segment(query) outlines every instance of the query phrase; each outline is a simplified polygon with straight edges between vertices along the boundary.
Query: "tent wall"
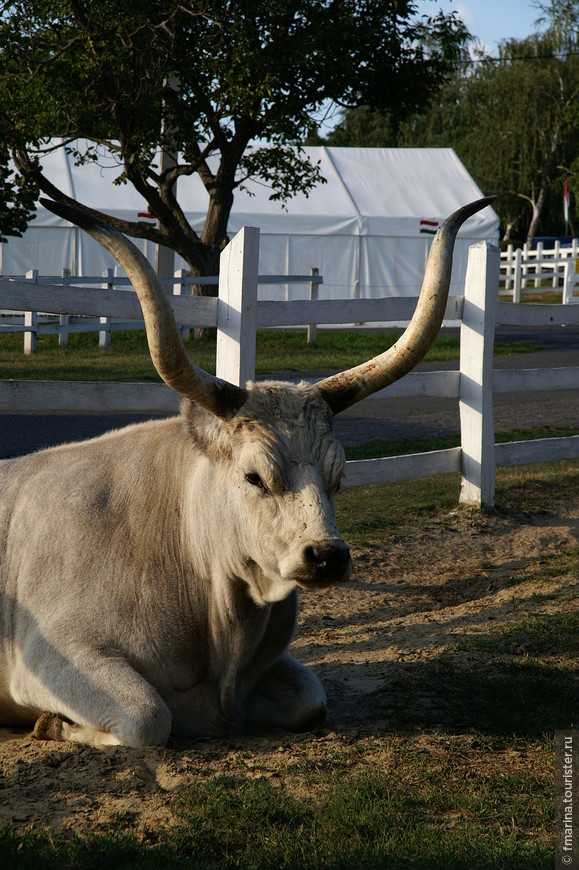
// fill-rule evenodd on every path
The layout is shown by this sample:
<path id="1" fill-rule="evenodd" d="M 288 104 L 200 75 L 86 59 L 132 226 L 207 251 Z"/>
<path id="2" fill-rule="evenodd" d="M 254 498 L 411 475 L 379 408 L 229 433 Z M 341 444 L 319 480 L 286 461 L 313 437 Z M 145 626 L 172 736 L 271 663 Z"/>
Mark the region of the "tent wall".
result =
<path id="1" fill-rule="evenodd" d="M 283 207 L 269 200 L 270 190 L 254 183 L 237 192 L 229 226 L 231 236 L 244 225 L 260 227 L 261 243 L 259 270 L 261 274 L 308 274 L 311 267 L 318 267 L 325 283 L 320 288 L 320 298 L 342 298 L 416 295 L 420 288 L 432 235 L 426 234 L 454 210 L 483 195 L 451 149 L 354 149 L 321 147 L 305 149 L 313 163 L 319 161 L 322 174 L 328 181 L 311 192 L 310 196 L 297 195 Z M 36 218 L 22 239 L 12 239 L 0 247 L 1 275 L 22 275 L 33 268 L 46 275 L 60 275 L 64 266 L 79 275 L 99 275 L 116 263 L 93 239 L 40 207 Z M 45 158 L 45 170 L 53 182 L 91 206 L 127 220 L 146 220 L 147 205 L 131 186 L 112 184 L 119 171 L 111 158 L 101 166 L 76 166 L 61 148 Z M 498 218 L 490 207 L 466 221 L 457 238 L 450 293 L 462 293 L 469 245 L 484 239 L 498 243 Z M 193 228 L 202 230 L 208 196 L 196 176 L 179 180 L 178 198 Z M 262 286 L 261 298 L 303 298 L 308 291 L 306 285 Z M 154 264 L 156 248 L 151 242 L 137 240 L 137 244 Z M 176 256 L 174 268 L 186 268 L 186 263 Z"/>

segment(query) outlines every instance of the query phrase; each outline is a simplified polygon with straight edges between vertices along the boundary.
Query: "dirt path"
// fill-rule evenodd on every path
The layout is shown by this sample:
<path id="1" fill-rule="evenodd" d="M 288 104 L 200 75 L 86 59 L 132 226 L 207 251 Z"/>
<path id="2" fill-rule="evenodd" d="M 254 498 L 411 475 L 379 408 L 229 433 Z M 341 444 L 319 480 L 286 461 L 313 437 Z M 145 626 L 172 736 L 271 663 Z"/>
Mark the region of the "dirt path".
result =
<path id="1" fill-rule="evenodd" d="M 0 822 L 12 822 L 21 827 L 43 821 L 59 829 L 96 830 L 118 819 L 138 831 L 170 822 L 170 798 L 177 788 L 192 781 L 232 773 L 267 775 L 273 783 L 281 783 L 289 765 L 305 758 L 323 763 L 355 743 L 366 764 L 385 763 L 377 738 L 405 739 L 405 733 L 430 745 L 436 741 L 428 729 L 453 721 L 467 742 L 470 726 L 485 728 L 478 695 L 474 699 L 471 688 L 488 662 L 487 652 L 468 645 L 467 639 L 496 636 L 524 616 L 540 616 L 565 608 L 577 608 L 579 527 L 579 511 L 566 504 L 532 516 L 513 514 L 483 516 L 467 510 L 456 511 L 415 531 L 399 532 L 380 545 L 354 549 L 355 572 L 352 582 L 321 593 L 302 595 L 300 625 L 294 648 L 295 656 L 312 667 L 323 680 L 328 694 L 330 711 L 326 725 L 314 735 L 275 735 L 218 740 L 172 741 L 167 748 L 142 751 L 117 748 L 101 750 L 64 743 L 38 743 L 25 733 L 4 728 L 0 735 Z M 537 727 L 549 730 L 551 712 L 536 707 L 530 719 L 525 711 L 514 731 Z M 566 568 L 538 578 L 533 568 L 537 559 L 567 554 Z M 507 679 L 506 690 L 511 691 L 507 669 L 494 675 L 493 692 Z M 486 726 L 490 733 L 497 724 L 492 718 Z M 525 705 L 519 673 L 517 688 Z"/>

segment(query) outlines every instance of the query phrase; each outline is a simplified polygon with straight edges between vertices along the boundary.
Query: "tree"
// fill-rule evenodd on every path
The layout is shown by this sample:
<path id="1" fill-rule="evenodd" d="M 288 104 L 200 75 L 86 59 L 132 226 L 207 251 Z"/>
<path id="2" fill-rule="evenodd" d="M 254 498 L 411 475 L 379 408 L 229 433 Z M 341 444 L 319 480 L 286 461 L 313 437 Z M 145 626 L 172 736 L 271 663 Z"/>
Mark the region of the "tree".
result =
<path id="1" fill-rule="evenodd" d="M 550 227 L 555 235 L 563 230 L 562 195 L 565 180 L 570 179 L 572 188 L 579 192 L 579 31 L 578 27 L 579 7 L 577 0 L 556 1 L 549 6 L 539 4 L 545 15 L 541 22 L 548 28 L 523 40 L 508 40 L 501 44 L 497 58 L 482 55 L 464 63 L 463 69 L 444 85 L 425 111 L 420 111 L 394 129 L 390 119 L 374 112 L 366 123 L 369 144 L 421 147 L 453 147 L 486 195 L 497 194 L 496 208 L 501 218 L 505 238 L 516 232 L 530 243 L 541 225 Z M 361 109 L 347 114 L 329 141 L 344 144 L 363 144 Z"/>
<path id="2" fill-rule="evenodd" d="M 10 165 L 8 150 L 0 148 L 0 243 L 5 242 L 9 236 L 21 236 L 35 213 L 36 187 L 22 178 L 15 178 L 13 170 Z"/>
<path id="3" fill-rule="evenodd" d="M 319 167 L 310 164 L 298 147 L 315 125 L 315 113 L 324 102 L 333 101 L 344 107 L 366 103 L 388 110 L 396 119 L 419 107 L 450 73 L 467 31 L 452 15 L 416 21 L 414 3 L 401 0 L 233 0 L 123 0 L 22 0 L 3 4 L 0 22 L 0 145 L 9 150 L 21 180 L 55 199 L 85 208 L 130 236 L 146 238 L 179 252 L 196 275 L 217 273 L 219 254 L 227 242 L 227 224 L 236 188 L 256 175 L 272 187 L 272 198 L 283 200 L 300 191 L 308 192 L 320 179 Z M 118 184 L 134 184 L 159 222 L 155 225 L 113 219 L 92 210 L 90 203 L 76 203 L 48 182 L 37 159 L 53 137 L 62 137 L 69 148 L 80 139 L 88 143 L 74 153 L 78 162 L 98 161 L 103 145 L 118 157 Z M 210 196 L 204 230 L 198 235 L 189 225 L 175 194 L 178 178 L 197 172 Z M 12 202 L 26 220 L 25 202 Z M 2 192 L 8 201 L 12 195 L 10 184 Z"/>
<path id="4" fill-rule="evenodd" d="M 484 62 L 473 77 L 468 89 L 471 117 L 478 105 L 481 117 L 462 138 L 461 153 L 467 166 L 471 166 L 483 189 L 498 193 L 505 200 L 506 232 L 510 225 L 526 223 L 526 240 L 530 243 L 536 235 L 548 208 L 557 203 L 558 224 L 561 223 L 563 182 L 568 172 L 565 168 L 578 153 L 577 128 L 572 119 L 574 106 L 579 96 L 579 58 L 573 54 L 560 54 L 552 31 L 520 41 L 508 41 L 501 46 L 498 62 Z M 515 200 L 524 203 L 524 212 L 517 206 Z"/>

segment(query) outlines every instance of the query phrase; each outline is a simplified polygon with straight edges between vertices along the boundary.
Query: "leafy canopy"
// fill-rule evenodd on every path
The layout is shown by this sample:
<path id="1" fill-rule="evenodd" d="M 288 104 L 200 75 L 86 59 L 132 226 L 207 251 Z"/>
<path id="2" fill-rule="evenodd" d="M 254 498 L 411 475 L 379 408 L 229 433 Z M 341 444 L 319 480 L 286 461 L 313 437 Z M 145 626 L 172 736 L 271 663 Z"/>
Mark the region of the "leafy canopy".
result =
<path id="1" fill-rule="evenodd" d="M 536 4 L 542 15 L 538 22 L 544 29 L 521 40 L 507 40 L 500 45 L 497 58 L 484 54 L 464 63 L 459 72 L 449 79 L 430 103 L 398 125 L 389 113 L 366 106 L 347 113 L 328 139 L 332 145 L 436 147 L 453 147 L 484 192 L 499 195 L 495 206 L 501 218 L 505 235 L 516 234 L 517 239 L 530 241 L 539 230 L 556 234 L 564 232 L 562 200 L 565 180 L 577 202 L 579 191 L 579 0 L 552 0 Z"/>
<path id="2" fill-rule="evenodd" d="M 158 226 L 108 219 L 122 231 L 170 246 L 187 260 L 196 275 L 216 270 L 218 253 L 226 243 L 227 223 L 235 191 L 249 177 L 258 176 L 272 187 L 272 198 L 284 200 L 299 191 L 307 192 L 320 181 L 319 168 L 310 164 L 298 147 L 315 125 L 316 112 L 327 102 L 347 108 L 367 103 L 402 119 L 429 99 L 452 70 L 467 34 L 457 17 L 440 14 L 430 19 L 416 19 L 415 3 L 402 0 L 261 0 L 123 0 L 24 0 L 2 4 L 0 22 L 0 143 L 4 154 L 10 153 L 21 177 L 55 199 L 69 199 L 43 176 L 36 158 L 54 137 L 63 137 L 79 162 L 103 160 L 103 148 L 115 155 L 119 168 L 118 183 L 134 184 L 158 219 Z M 204 230 L 198 235 L 188 224 L 175 194 L 178 177 L 198 173 L 210 197 Z M 1 193 L 26 222 L 28 199 L 17 203 L 13 187 L 6 185 Z M 0 163 L 0 174 L 7 179 L 7 163 Z"/>

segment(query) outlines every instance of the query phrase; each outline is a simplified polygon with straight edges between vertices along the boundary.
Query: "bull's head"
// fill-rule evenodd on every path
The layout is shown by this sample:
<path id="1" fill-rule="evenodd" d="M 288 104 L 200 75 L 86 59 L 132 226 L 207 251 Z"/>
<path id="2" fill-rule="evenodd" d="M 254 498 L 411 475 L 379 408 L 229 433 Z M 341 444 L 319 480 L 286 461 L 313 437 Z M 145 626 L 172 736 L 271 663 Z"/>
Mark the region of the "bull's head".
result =
<path id="1" fill-rule="evenodd" d="M 332 433 L 332 416 L 402 377 L 422 360 L 437 335 L 444 316 L 450 282 L 453 246 L 459 228 L 468 217 L 493 202 L 491 197 L 464 206 L 448 218 L 433 240 L 419 301 L 409 326 L 393 347 L 368 362 L 309 386 L 264 382 L 238 387 L 211 375 L 195 365 L 186 352 L 169 303 L 149 262 L 123 235 L 84 212 L 44 200 L 42 205 L 86 230 L 119 261 L 132 282 L 142 306 L 152 360 L 161 378 L 184 398 L 182 411 L 196 454 L 197 549 L 210 550 L 227 574 L 247 581 L 253 599 L 260 604 L 284 599 L 296 585 L 304 587 L 324 586 L 349 576 L 350 554 L 335 525 L 335 497 L 344 469 L 344 453 Z M 219 537 L 214 534 L 222 523 L 229 541 L 233 533 L 238 544 L 232 564 L 226 565 L 228 554 L 219 554 Z M 212 520 L 206 522 L 198 507 L 205 491 L 211 504 Z"/>

